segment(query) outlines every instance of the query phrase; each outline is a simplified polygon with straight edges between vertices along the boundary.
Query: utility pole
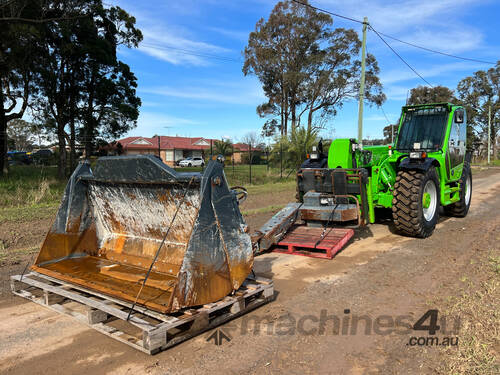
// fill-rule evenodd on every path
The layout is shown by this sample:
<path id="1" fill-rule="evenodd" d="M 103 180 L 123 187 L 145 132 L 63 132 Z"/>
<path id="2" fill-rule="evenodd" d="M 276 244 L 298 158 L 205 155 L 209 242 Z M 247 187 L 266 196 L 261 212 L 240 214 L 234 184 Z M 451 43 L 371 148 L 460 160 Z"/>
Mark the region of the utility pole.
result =
<path id="1" fill-rule="evenodd" d="M 363 25 L 362 50 L 361 69 L 360 87 L 359 96 L 359 100 L 358 123 L 358 142 L 362 147 L 363 133 L 363 111 L 364 99 L 365 81 L 366 45 L 366 34 L 368 22 L 368 18 L 364 16 Z"/>
<path id="2" fill-rule="evenodd" d="M 488 133 L 487 152 L 487 161 L 488 165 L 490 164 L 490 160 L 491 136 L 491 104 L 489 105 L 488 118 Z"/>

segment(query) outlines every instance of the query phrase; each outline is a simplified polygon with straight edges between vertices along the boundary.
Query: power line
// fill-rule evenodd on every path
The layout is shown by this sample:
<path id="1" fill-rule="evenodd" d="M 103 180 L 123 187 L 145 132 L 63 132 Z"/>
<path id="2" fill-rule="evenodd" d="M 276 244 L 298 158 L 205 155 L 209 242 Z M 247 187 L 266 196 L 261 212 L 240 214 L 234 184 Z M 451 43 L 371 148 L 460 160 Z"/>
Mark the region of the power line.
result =
<path id="1" fill-rule="evenodd" d="M 173 50 L 177 51 L 182 54 L 190 55 L 200 57 L 216 59 L 222 61 L 232 62 L 236 62 L 240 63 L 241 60 L 229 57 L 225 57 L 211 54 L 203 53 L 196 52 L 191 50 L 181 48 L 168 45 L 162 45 L 146 42 L 141 44 L 149 48 L 161 50 Z"/>
<path id="2" fill-rule="evenodd" d="M 382 105 L 378 108 L 380 108 L 389 126 L 390 124 L 392 127 L 392 124 L 390 120 L 388 118 Z"/>
<path id="3" fill-rule="evenodd" d="M 362 24 L 363 24 L 363 21 L 359 20 L 346 16 L 345 16 L 322 9 L 318 7 L 313 6 L 313 5 L 296 0 L 291 0 L 296 3 L 313 9 L 318 11 L 332 15 L 336 17 L 337 17 Z"/>
<path id="4" fill-rule="evenodd" d="M 392 46 L 386 42 L 384 38 L 370 25 L 369 26 L 369 27 L 383 42 L 401 61 L 419 77 L 429 86 L 432 88 L 434 86 L 431 84 L 420 74 L 400 55 L 396 52 Z"/>
<path id="5" fill-rule="evenodd" d="M 457 59 L 487 64 L 496 65 L 496 63 L 494 62 L 476 59 L 464 57 L 459 56 L 439 51 L 435 50 L 425 47 L 409 42 L 404 41 L 395 37 L 391 36 L 381 32 L 379 32 L 379 34 L 404 44 L 406 44 L 415 48 L 418 48 L 432 53 L 439 54 Z"/>
<path id="6" fill-rule="evenodd" d="M 395 51 L 372 26 L 368 24 L 369 29 L 375 32 L 378 37 L 388 46 L 393 53 L 419 77 L 428 85 L 431 87 L 434 87 L 421 75 Z M 303 2 L 296 0 L 291 0 L 295 2 L 302 5 L 316 10 L 322 12 L 341 18 L 349 20 L 357 23 L 364 24 L 364 22 L 350 17 L 345 16 L 325 10 Z"/>
<path id="7" fill-rule="evenodd" d="M 457 59 L 476 62 L 493 65 L 497 64 L 494 62 L 476 59 L 455 55 L 440 51 L 421 46 L 414 43 L 408 42 L 387 34 L 380 32 L 377 33 L 381 35 L 407 45 L 433 53 Z M 350 17 L 331 12 L 321 8 L 296 0 L 291 0 L 296 3 L 316 10 L 325 13 L 344 19 L 354 22 L 362 24 L 364 22 Z"/>

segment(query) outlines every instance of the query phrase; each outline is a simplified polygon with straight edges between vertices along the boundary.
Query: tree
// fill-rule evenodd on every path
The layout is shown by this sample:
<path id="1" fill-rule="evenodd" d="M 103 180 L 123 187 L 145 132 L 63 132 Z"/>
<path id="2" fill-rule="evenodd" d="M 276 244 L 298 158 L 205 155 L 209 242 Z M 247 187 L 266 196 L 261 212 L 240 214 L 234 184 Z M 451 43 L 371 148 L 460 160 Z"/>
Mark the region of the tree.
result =
<path id="1" fill-rule="evenodd" d="M 399 123 L 395 124 L 393 124 L 385 126 L 383 129 L 384 142 L 387 143 L 392 143 L 394 142 L 396 138 L 398 133 Z"/>
<path id="2" fill-rule="evenodd" d="M 457 103 L 458 99 L 455 97 L 454 92 L 447 87 L 443 86 L 428 87 L 426 86 L 419 86 L 410 90 L 410 95 L 407 105 L 414 105 L 436 103 L 448 102 L 453 103 Z"/>
<path id="3" fill-rule="evenodd" d="M 244 75 L 253 74 L 259 78 L 268 101 L 256 108 L 258 113 L 261 117 L 275 116 L 279 118 L 281 133 L 283 135 L 287 134 L 289 118 L 292 120 L 292 129 L 297 121 L 296 114 L 296 108 L 300 101 L 298 96 L 300 87 L 306 76 L 305 66 L 309 63 L 309 58 L 320 50 L 320 44 L 325 41 L 326 33 L 326 26 L 332 23 L 332 17 L 291 1 L 283 1 L 276 4 L 267 21 L 262 18 L 258 21 L 254 32 L 250 33 L 247 47 L 245 49 L 245 60 L 243 68 Z"/>
<path id="4" fill-rule="evenodd" d="M 214 144 L 215 150 L 216 155 L 229 156 L 232 154 L 232 144 L 230 140 L 228 139 L 224 139 L 220 140 L 215 140 Z"/>
<path id="5" fill-rule="evenodd" d="M 266 121 L 262 128 L 261 136 L 266 137 L 272 137 L 279 133 L 281 134 L 281 126 L 278 122 L 277 119 L 273 118 Z"/>
<path id="6" fill-rule="evenodd" d="M 292 131 L 288 136 L 277 136 L 270 152 L 270 162 L 274 165 L 283 165 L 284 168 L 289 169 L 297 169 L 307 158 L 307 154 L 311 152 L 313 146 L 318 144 L 318 130 L 313 128 L 310 132 L 306 127 L 298 127 Z M 323 142 L 324 152 L 328 152 L 331 142 L 328 140 Z"/>
<path id="7" fill-rule="evenodd" d="M 491 143 L 494 157 L 496 157 L 496 142 L 500 125 L 500 59 L 495 66 L 486 71 L 482 70 L 476 71 L 472 76 L 464 78 L 458 83 L 457 90 L 459 98 L 467 110 L 467 119 L 468 125 L 478 128 L 481 137 L 487 141 L 489 113 L 491 108 Z M 474 131 L 468 131 L 468 135 L 472 137 Z"/>
<path id="8" fill-rule="evenodd" d="M 38 104 L 44 116 L 54 118 L 59 146 L 59 177 L 66 175 L 66 144 L 70 144 L 70 171 L 75 167 L 76 155 L 75 148 L 77 139 L 84 145 L 86 158 L 91 155 L 100 138 L 117 138 L 135 125 L 141 100 L 136 95 L 136 78 L 127 65 L 117 59 L 116 52 L 118 46 L 125 45 L 129 47 L 137 46 L 143 35 L 135 27 L 135 19 L 118 7 L 104 8 L 101 0 L 66 0 L 63 10 L 68 19 L 48 24 L 44 29 L 46 37 L 44 60 L 41 70 L 40 96 Z"/>
<path id="9" fill-rule="evenodd" d="M 247 147 L 248 145 L 249 161 L 253 160 L 252 159 L 252 156 L 254 152 L 258 149 L 263 148 L 263 144 L 261 136 L 256 132 L 247 132 L 242 138 L 242 143 L 244 143 Z"/>
<path id="10" fill-rule="evenodd" d="M 361 71 L 361 62 L 354 57 L 359 55 L 361 43 L 356 32 L 353 30 L 339 29 L 329 32 L 328 45 L 321 53 L 322 58 L 314 58 L 314 62 L 310 65 L 305 85 L 302 114 L 307 111 L 307 128 L 310 133 L 313 127 L 314 116 L 318 114 L 321 119 L 336 115 L 338 109 L 342 107 L 343 103 L 350 99 L 358 99 Z M 366 60 L 365 89 L 364 97 L 367 102 L 380 105 L 387 99 L 382 92 L 382 86 L 378 77 L 379 69 L 376 59 L 373 55 L 367 54 Z"/>
<path id="11" fill-rule="evenodd" d="M 301 116 L 306 115 L 309 131 L 318 126 L 318 122 L 336 114 L 336 110 L 347 100 L 357 98 L 359 93 L 360 61 L 354 57 L 359 54 L 361 43 L 355 31 L 343 29 L 332 29 L 333 22 L 330 16 L 292 1 L 282 1 L 275 6 L 267 21 L 263 19 L 258 21 L 254 32 L 250 33 L 247 47 L 245 49 L 245 59 L 243 70 L 245 75 L 257 75 L 268 101 L 257 107 L 257 113 L 262 117 L 271 117 L 271 122 L 267 121 L 262 132 L 266 135 L 272 135 L 278 128 L 282 136 L 288 134 L 288 126 L 290 121 L 292 131 L 301 124 Z M 375 58 L 368 53 L 367 60 L 366 89 L 365 96 L 368 102 L 379 104 L 385 100 L 377 74 L 379 70 Z"/>
<path id="12" fill-rule="evenodd" d="M 75 136 L 75 125 L 78 116 L 77 103 L 81 98 L 80 93 L 82 89 L 80 84 L 82 67 L 85 62 L 85 51 L 83 50 L 82 35 L 87 36 L 89 31 L 85 26 L 90 18 L 95 4 L 88 1 L 67 0 L 61 3 L 61 11 L 63 15 L 73 20 L 62 20 L 45 25 L 43 37 L 44 41 L 42 60 L 39 67 L 40 77 L 39 87 L 40 91 L 36 103 L 39 115 L 39 121 L 53 126 L 53 130 L 57 136 L 59 149 L 58 156 L 58 174 L 60 178 L 66 177 L 67 158 L 66 145 L 70 144 L 70 171 L 74 168 L 76 163 Z M 65 128 L 69 123 L 70 129 L 69 137 Z"/>
<path id="13" fill-rule="evenodd" d="M 39 55 L 40 39 L 40 26 L 35 24 L 16 21 L 15 18 L 31 19 L 40 18 L 42 11 L 39 1 L 14 1 L 4 2 L 0 8 L 0 65 L 0 176 L 8 172 L 7 153 L 7 124 L 14 119 L 21 119 L 28 106 L 30 96 L 36 88 L 34 82 L 36 78 L 35 66 Z"/>
<path id="14" fill-rule="evenodd" d="M 9 140 L 12 140 L 15 149 L 20 150 L 27 151 L 33 149 L 34 139 L 34 134 L 35 126 L 28 122 L 21 119 L 14 119 L 9 122 L 7 130 L 7 133 Z"/>
<path id="15" fill-rule="evenodd" d="M 262 139 L 258 133 L 256 132 L 249 132 L 243 136 L 242 141 L 244 143 L 248 146 L 249 169 L 249 182 L 251 185 L 252 181 L 252 167 L 253 157 L 255 149 L 262 146 Z"/>

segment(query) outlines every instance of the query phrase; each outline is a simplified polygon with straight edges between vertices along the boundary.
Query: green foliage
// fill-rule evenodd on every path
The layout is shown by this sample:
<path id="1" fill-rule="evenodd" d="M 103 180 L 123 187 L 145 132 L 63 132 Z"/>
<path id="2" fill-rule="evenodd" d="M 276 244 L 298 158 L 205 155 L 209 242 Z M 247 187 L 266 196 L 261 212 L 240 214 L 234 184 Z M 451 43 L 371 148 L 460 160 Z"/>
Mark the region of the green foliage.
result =
<path id="1" fill-rule="evenodd" d="M 410 90 L 410 95 L 407 105 L 413 105 L 426 104 L 447 102 L 455 104 L 459 101 L 454 95 L 454 92 L 447 87 L 443 86 L 428 87 L 426 86 L 419 86 Z"/>
<path id="2" fill-rule="evenodd" d="M 357 58 L 361 45 L 357 33 L 350 29 L 332 29 L 333 22 L 330 16 L 292 1 L 281 1 L 275 5 L 267 21 L 262 18 L 257 22 L 255 30 L 249 36 L 248 44 L 245 49 L 245 59 L 243 70 L 245 75 L 251 74 L 257 76 L 268 100 L 256 108 L 259 116 L 270 118 L 263 130 L 264 136 L 272 136 L 278 128 L 283 136 L 287 134 L 289 122 L 292 130 L 301 123 L 302 116 L 306 117 L 307 126 L 310 130 L 314 127 L 321 127 L 325 119 L 336 114 L 337 109 L 347 100 L 356 98 L 359 90 L 360 62 Z M 367 55 L 366 85 L 365 99 L 369 102 L 379 104 L 385 100 L 378 77 L 379 69 L 374 55 Z"/>
<path id="3" fill-rule="evenodd" d="M 228 139 L 225 139 L 221 140 L 216 140 L 214 143 L 214 153 L 217 155 L 229 156 L 232 155 L 232 144 L 230 140 Z"/>
<path id="4" fill-rule="evenodd" d="M 53 0 L 28 2 L 37 5 L 33 14 L 24 18 L 37 19 L 50 16 L 51 22 L 35 22 L 33 44 L 37 49 L 28 49 L 30 62 L 29 69 L 31 89 L 29 94 L 38 113 L 37 120 L 57 135 L 60 151 L 59 176 L 63 177 L 66 172 L 66 145 L 69 144 L 71 151 L 70 155 L 71 167 L 76 165 L 76 154 L 75 147 L 77 139 L 85 146 L 86 155 L 91 155 L 100 139 L 115 138 L 125 133 L 135 126 L 138 115 L 138 109 L 141 103 L 136 94 L 136 78 L 127 65 L 117 59 L 116 51 L 121 44 L 128 47 L 137 46 L 142 39 L 142 34 L 135 26 L 135 19 L 118 6 L 104 7 L 102 0 Z M 25 23 L 11 21 L 14 30 Z M 15 83 L 15 79 L 9 76 L 5 81 Z M 16 0 L 11 3 L 22 3 Z"/>
<path id="5" fill-rule="evenodd" d="M 254 165 L 265 164 L 266 160 L 264 155 L 261 154 L 263 153 L 259 151 L 255 151 L 253 152 L 252 153 L 252 160 L 251 164 Z M 241 158 L 242 164 L 249 164 L 250 157 L 248 152 L 244 152 L 246 153 L 242 153 Z"/>
<path id="6" fill-rule="evenodd" d="M 488 124 L 489 110 L 491 107 L 491 143 L 493 147 L 493 155 L 496 155 L 496 141 L 499 133 L 500 123 L 500 59 L 495 66 L 485 71 L 481 70 L 476 71 L 472 76 L 464 78 L 458 83 L 457 90 L 458 96 L 462 104 L 466 107 L 467 113 L 467 122 L 475 129 L 468 130 L 468 136 L 470 135 L 473 141 L 474 130 L 477 130 L 483 139 L 487 144 Z"/>
<path id="7" fill-rule="evenodd" d="M 34 130 L 34 125 L 24 120 L 20 119 L 13 119 L 8 123 L 8 127 L 7 132 L 9 139 L 13 141 L 14 145 L 14 149 L 19 150 L 27 151 L 32 149 L 34 141 L 33 136 Z"/>
<path id="8" fill-rule="evenodd" d="M 281 157 L 283 160 L 283 166 L 287 169 L 295 169 L 299 168 L 303 161 L 307 158 L 307 154 L 311 151 L 313 145 L 318 143 L 318 130 L 309 130 L 303 126 L 292 131 L 290 135 L 276 138 L 272 148 L 271 154 L 269 159 L 271 164 L 279 167 Z"/>
<path id="9" fill-rule="evenodd" d="M 384 126 L 383 133 L 384 139 L 384 143 L 388 144 L 396 140 L 398 132 L 399 124 L 398 122 L 397 124 L 389 125 L 385 127 Z"/>
<path id="10" fill-rule="evenodd" d="M 66 183 L 57 179 L 57 169 L 53 167 L 35 166 L 13 166 L 7 176 L 0 180 L 0 209 L 23 209 L 31 207 L 36 207 L 55 206 L 59 205 Z M 10 214 L 16 214 L 14 211 Z"/>
<path id="11" fill-rule="evenodd" d="M 42 1 L 26 1 L 14 0 L 0 6 L 0 176 L 7 171 L 7 125 L 9 121 L 22 118 L 27 107 L 29 98 L 36 90 L 36 68 L 40 54 L 40 24 L 17 21 L 21 19 L 38 19 L 42 17 Z"/>

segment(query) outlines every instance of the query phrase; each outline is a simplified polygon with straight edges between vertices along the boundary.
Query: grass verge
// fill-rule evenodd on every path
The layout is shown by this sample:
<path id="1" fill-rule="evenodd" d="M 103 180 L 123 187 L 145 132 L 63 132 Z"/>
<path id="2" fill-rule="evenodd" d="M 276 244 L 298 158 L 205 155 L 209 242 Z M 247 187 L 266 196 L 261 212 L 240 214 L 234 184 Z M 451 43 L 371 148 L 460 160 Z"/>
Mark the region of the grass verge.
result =
<path id="1" fill-rule="evenodd" d="M 11 167 L 7 176 L 0 178 L 0 211 L 6 208 L 21 207 L 33 207 L 39 205 L 56 205 L 59 203 L 67 181 L 61 181 L 57 179 L 57 168 L 53 167 L 31 166 L 16 166 Z"/>
<path id="2" fill-rule="evenodd" d="M 499 352 L 500 344 L 500 312 L 498 304 L 500 300 L 500 252 L 497 248 L 489 252 L 489 256 L 483 258 L 477 263 L 471 262 L 477 273 L 477 277 L 463 277 L 462 280 L 465 284 L 459 295 L 446 299 L 444 312 L 446 316 L 459 317 L 462 323 L 459 335 L 459 348 L 445 348 L 441 353 L 443 360 L 440 368 L 438 369 L 439 373 L 452 375 L 459 374 L 500 374 Z"/>

